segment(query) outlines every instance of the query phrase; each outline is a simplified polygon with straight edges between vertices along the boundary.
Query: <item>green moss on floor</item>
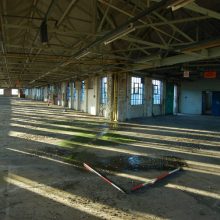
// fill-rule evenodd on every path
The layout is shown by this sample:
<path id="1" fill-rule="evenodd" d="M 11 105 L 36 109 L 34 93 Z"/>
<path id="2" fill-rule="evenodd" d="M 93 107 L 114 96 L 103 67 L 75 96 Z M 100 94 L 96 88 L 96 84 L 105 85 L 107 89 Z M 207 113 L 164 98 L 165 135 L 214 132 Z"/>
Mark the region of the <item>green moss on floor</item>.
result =
<path id="1" fill-rule="evenodd" d="M 135 137 L 130 137 L 126 135 L 123 135 L 115 133 L 109 132 L 100 136 L 99 136 L 96 134 L 92 133 L 78 132 L 77 135 L 75 135 L 71 138 L 67 140 L 61 141 L 59 144 L 59 146 L 67 148 L 78 149 L 89 148 L 88 144 L 89 145 L 103 146 L 114 146 L 122 144 L 130 144 L 128 143 L 139 141 L 134 138 Z"/>
<path id="2" fill-rule="evenodd" d="M 82 164 L 84 162 L 94 163 L 94 161 L 98 161 L 98 158 L 96 154 L 95 153 L 91 153 L 86 151 L 82 151 L 78 152 L 74 152 L 69 155 L 65 157 L 65 161 L 67 162 L 77 164 L 75 163 Z"/>
<path id="3" fill-rule="evenodd" d="M 126 143 L 138 141 L 136 140 L 135 139 L 135 138 L 127 136 L 128 135 L 123 135 L 115 133 L 109 133 L 111 132 L 107 133 L 100 137 L 101 140 L 108 140 L 116 142 Z"/>

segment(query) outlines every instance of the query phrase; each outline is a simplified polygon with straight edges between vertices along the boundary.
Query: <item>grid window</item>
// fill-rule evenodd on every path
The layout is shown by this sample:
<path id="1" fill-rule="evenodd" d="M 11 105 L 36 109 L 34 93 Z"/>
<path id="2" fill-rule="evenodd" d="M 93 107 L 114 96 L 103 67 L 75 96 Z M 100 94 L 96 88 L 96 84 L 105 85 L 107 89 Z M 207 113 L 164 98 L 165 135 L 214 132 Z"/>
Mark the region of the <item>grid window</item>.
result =
<path id="1" fill-rule="evenodd" d="M 131 105 L 142 105 L 143 103 L 143 86 L 142 79 L 139 77 L 131 77 Z"/>
<path id="2" fill-rule="evenodd" d="M 0 95 L 4 95 L 4 89 L 0 89 Z"/>
<path id="3" fill-rule="evenodd" d="M 81 101 L 84 101 L 85 99 L 85 81 L 82 81 L 81 84 Z"/>
<path id="4" fill-rule="evenodd" d="M 161 97 L 162 85 L 161 81 L 157 80 L 153 80 L 152 82 L 153 86 L 153 104 L 161 104 Z"/>
<path id="5" fill-rule="evenodd" d="M 71 96 L 70 91 L 70 85 L 67 86 L 67 91 L 66 95 L 67 101 L 69 101 Z"/>
<path id="6" fill-rule="evenodd" d="M 101 77 L 101 97 L 100 95 L 101 101 L 100 99 L 101 104 L 107 104 L 107 77 L 103 77 L 102 79 Z"/>
<path id="7" fill-rule="evenodd" d="M 13 89 L 11 90 L 12 94 L 13 95 L 18 95 L 18 89 Z"/>

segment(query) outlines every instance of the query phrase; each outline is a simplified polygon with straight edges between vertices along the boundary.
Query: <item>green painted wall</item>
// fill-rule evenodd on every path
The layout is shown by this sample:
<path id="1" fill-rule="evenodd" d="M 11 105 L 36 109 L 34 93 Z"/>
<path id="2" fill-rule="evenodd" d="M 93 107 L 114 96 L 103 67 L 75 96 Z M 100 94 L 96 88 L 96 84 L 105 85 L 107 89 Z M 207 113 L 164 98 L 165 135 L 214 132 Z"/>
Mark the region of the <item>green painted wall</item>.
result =
<path id="1" fill-rule="evenodd" d="M 174 84 L 172 83 L 167 83 L 166 86 L 166 92 L 165 107 L 165 114 L 173 114 L 173 110 L 174 94 Z"/>

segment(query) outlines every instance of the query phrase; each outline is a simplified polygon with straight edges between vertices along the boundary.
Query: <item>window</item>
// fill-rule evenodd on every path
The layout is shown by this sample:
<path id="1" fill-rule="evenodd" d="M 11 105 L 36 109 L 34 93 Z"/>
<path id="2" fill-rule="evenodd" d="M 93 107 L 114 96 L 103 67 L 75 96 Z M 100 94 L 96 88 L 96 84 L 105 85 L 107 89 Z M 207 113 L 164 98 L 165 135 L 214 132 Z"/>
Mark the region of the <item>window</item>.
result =
<path id="1" fill-rule="evenodd" d="M 157 80 L 153 80 L 152 82 L 153 86 L 153 104 L 161 104 L 161 97 L 162 85 L 161 81 Z"/>
<path id="2" fill-rule="evenodd" d="M 12 89 L 11 92 L 12 95 L 18 95 L 18 89 Z"/>
<path id="3" fill-rule="evenodd" d="M 81 84 L 81 101 L 84 101 L 85 99 L 85 81 L 82 81 Z"/>
<path id="4" fill-rule="evenodd" d="M 107 104 L 107 77 L 103 77 L 102 79 L 101 77 L 101 97 L 100 95 L 101 99 L 100 101 L 101 103 L 102 104 Z"/>
<path id="5" fill-rule="evenodd" d="M 73 89 L 73 96 L 75 100 L 77 98 L 77 94 L 75 86 Z"/>
<path id="6" fill-rule="evenodd" d="M 131 77 L 131 105 L 142 105 L 143 103 L 143 87 L 142 78 L 138 77 Z"/>
<path id="7" fill-rule="evenodd" d="M 0 89 L 0 95 L 4 95 L 4 89 Z"/>
<path id="8" fill-rule="evenodd" d="M 76 87 L 75 83 L 73 82 L 72 86 L 73 84 L 73 98 L 76 99 L 77 98 L 77 94 Z"/>

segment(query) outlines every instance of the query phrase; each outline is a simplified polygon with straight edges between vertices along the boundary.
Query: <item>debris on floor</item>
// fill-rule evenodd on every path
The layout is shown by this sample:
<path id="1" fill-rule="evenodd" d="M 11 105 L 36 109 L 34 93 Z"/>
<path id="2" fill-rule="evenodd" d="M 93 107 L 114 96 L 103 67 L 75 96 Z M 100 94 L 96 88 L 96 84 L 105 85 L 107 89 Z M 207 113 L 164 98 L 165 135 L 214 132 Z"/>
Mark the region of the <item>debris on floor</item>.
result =
<path id="1" fill-rule="evenodd" d="M 169 172 L 163 173 L 157 177 L 148 182 L 139 184 L 139 185 L 132 187 L 131 191 L 133 192 L 138 190 L 146 186 L 151 186 L 155 184 L 157 182 L 171 175 L 172 174 L 176 173 L 176 172 L 180 171 L 181 168 L 180 167 L 176 168 L 176 169 Z"/>
<path id="2" fill-rule="evenodd" d="M 83 163 L 84 167 L 88 170 L 96 174 L 100 177 L 105 181 L 121 192 L 124 193 L 126 193 L 123 189 L 114 183 L 108 178 L 104 176 L 94 169 L 87 164 L 85 163 Z"/>

